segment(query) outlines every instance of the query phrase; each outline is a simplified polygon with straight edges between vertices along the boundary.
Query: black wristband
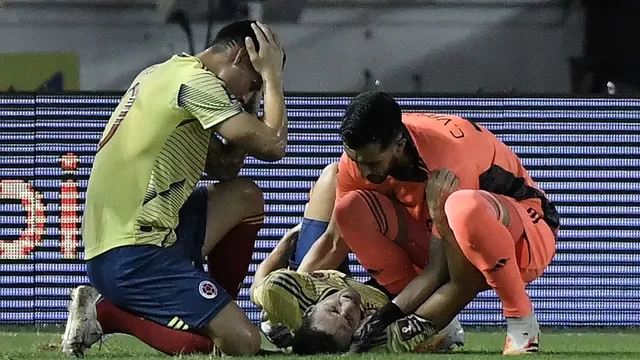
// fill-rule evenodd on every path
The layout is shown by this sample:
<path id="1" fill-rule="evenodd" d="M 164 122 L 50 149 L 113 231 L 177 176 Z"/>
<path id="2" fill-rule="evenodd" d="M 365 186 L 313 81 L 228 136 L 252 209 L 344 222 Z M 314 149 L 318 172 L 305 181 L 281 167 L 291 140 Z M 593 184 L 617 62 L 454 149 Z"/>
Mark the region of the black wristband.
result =
<path id="1" fill-rule="evenodd" d="M 375 317 L 379 318 L 384 325 L 389 325 L 397 320 L 406 316 L 398 306 L 394 302 L 389 302 L 380 309 L 375 315 Z"/>

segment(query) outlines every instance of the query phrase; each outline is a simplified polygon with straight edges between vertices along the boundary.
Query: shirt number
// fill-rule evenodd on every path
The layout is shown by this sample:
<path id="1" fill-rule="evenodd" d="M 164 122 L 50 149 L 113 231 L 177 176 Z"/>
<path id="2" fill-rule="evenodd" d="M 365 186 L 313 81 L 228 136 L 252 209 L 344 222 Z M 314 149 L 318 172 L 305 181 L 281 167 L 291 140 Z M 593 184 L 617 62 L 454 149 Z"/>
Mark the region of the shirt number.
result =
<path id="1" fill-rule="evenodd" d="M 133 87 L 132 86 L 122 98 L 127 100 L 119 111 L 118 115 L 115 119 L 109 130 L 103 137 L 100 141 L 98 145 L 98 152 L 111 140 L 118 128 L 124 120 L 129 112 L 139 93 L 139 83 L 136 83 Z"/>

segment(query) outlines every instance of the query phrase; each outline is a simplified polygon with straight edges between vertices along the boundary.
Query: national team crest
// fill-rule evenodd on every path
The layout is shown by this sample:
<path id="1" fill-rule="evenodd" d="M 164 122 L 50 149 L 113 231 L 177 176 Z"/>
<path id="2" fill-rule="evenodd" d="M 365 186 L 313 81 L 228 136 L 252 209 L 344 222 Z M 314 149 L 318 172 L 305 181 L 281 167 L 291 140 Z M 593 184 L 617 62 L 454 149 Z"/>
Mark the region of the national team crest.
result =
<path id="1" fill-rule="evenodd" d="M 212 299 L 216 297 L 218 295 L 218 291 L 216 286 L 211 282 L 207 280 L 203 280 L 199 285 L 199 293 L 206 299 Z"/>
<path id="2" fill-rule="evenodd" d="M 316 279 L 321 280 L 325 280 L 329 278 L 329 276 L 327 273 L 323 272 L 313 271 L 315 272 L 310 273 L 310 276 Z"/>

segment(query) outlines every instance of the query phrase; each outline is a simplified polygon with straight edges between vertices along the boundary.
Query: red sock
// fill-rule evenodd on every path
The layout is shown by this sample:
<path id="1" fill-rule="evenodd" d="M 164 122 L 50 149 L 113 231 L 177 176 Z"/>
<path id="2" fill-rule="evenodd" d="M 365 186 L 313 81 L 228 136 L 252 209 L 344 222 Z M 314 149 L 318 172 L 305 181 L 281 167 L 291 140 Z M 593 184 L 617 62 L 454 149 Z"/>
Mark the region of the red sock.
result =
<path id="1" fill-rule="evenodd" d="M 222 286 L 233 299 L 237 298 L 242 283 L 248 271 L 254 249 L 256 237 L 264 222 L 264 214 L 248 218 L 230 230 L 220 241 L 208 255 L 207 260 L 209 276 Z"/>
<path id="2" fill-rule="evenodd" d="M 117 307 L 104 298 L 97 305 L 97 312 L 98 320 L 105 334 L 123 333 L 134 336 L 151 347 L 168 355 L 172 355 L 207 354 L 212 352 L 214 344 L 211 339 L 205 336 L 190 332 L 171 329 L 154 322 L 127 312 Z"/>

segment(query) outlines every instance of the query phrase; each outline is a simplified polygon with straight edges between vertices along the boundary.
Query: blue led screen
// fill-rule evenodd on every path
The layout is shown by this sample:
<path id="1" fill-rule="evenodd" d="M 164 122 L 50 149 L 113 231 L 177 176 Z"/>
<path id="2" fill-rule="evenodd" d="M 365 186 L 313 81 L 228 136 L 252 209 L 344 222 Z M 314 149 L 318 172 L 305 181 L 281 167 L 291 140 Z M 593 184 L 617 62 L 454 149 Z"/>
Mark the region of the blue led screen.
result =
<path id="1" fill-rule="evenodd" d="M 558 253 L 544 276 L 529 286 L 539 320 L 544 325 L 580 326 L 591 325 L 605 326 L 640 325 L 640 108 L 640 99 L 494 98 L 398 98 L 405 111 L 427 111 L 458 114 L 480 122 L 494 132 L 518 154 L 533 177 L 555 203 L 562 217 Z M 82 256 L 83 249 L 79 231 L 86 186 L 98 140 L 111 111 L 117 105 L 119 95 L 20 95 L 0 97 L 0 323 L 59 323 L 65 321 L 69 290 L 87 281 Z M 239 302 L 253 320 L 259 320 L 259 311 L 248 301 L 248 286 L 257 265 L 286 231 L 299 222 L 311 186 L 323 167 L 339 158 L 341 146 L 337 133 L 340 117 L 349 100 L 345 97 L 321 96 L 290 96 L 287 100 L 290 123 L 290 137 L 287 157 L 276 163 L 263 163 L 250 158 L 242 174 L 255 180 L 264 190 L 267 206 L 266 225 L 260 233 L 249 274 Z M 500 304 L 492 291 L 480 295 L 460 316 L 467 325 L 489 325 L 501 323 Z M 351 267 L 358 279 L 366 280 L 368 275 L 354 261 Z"/>

